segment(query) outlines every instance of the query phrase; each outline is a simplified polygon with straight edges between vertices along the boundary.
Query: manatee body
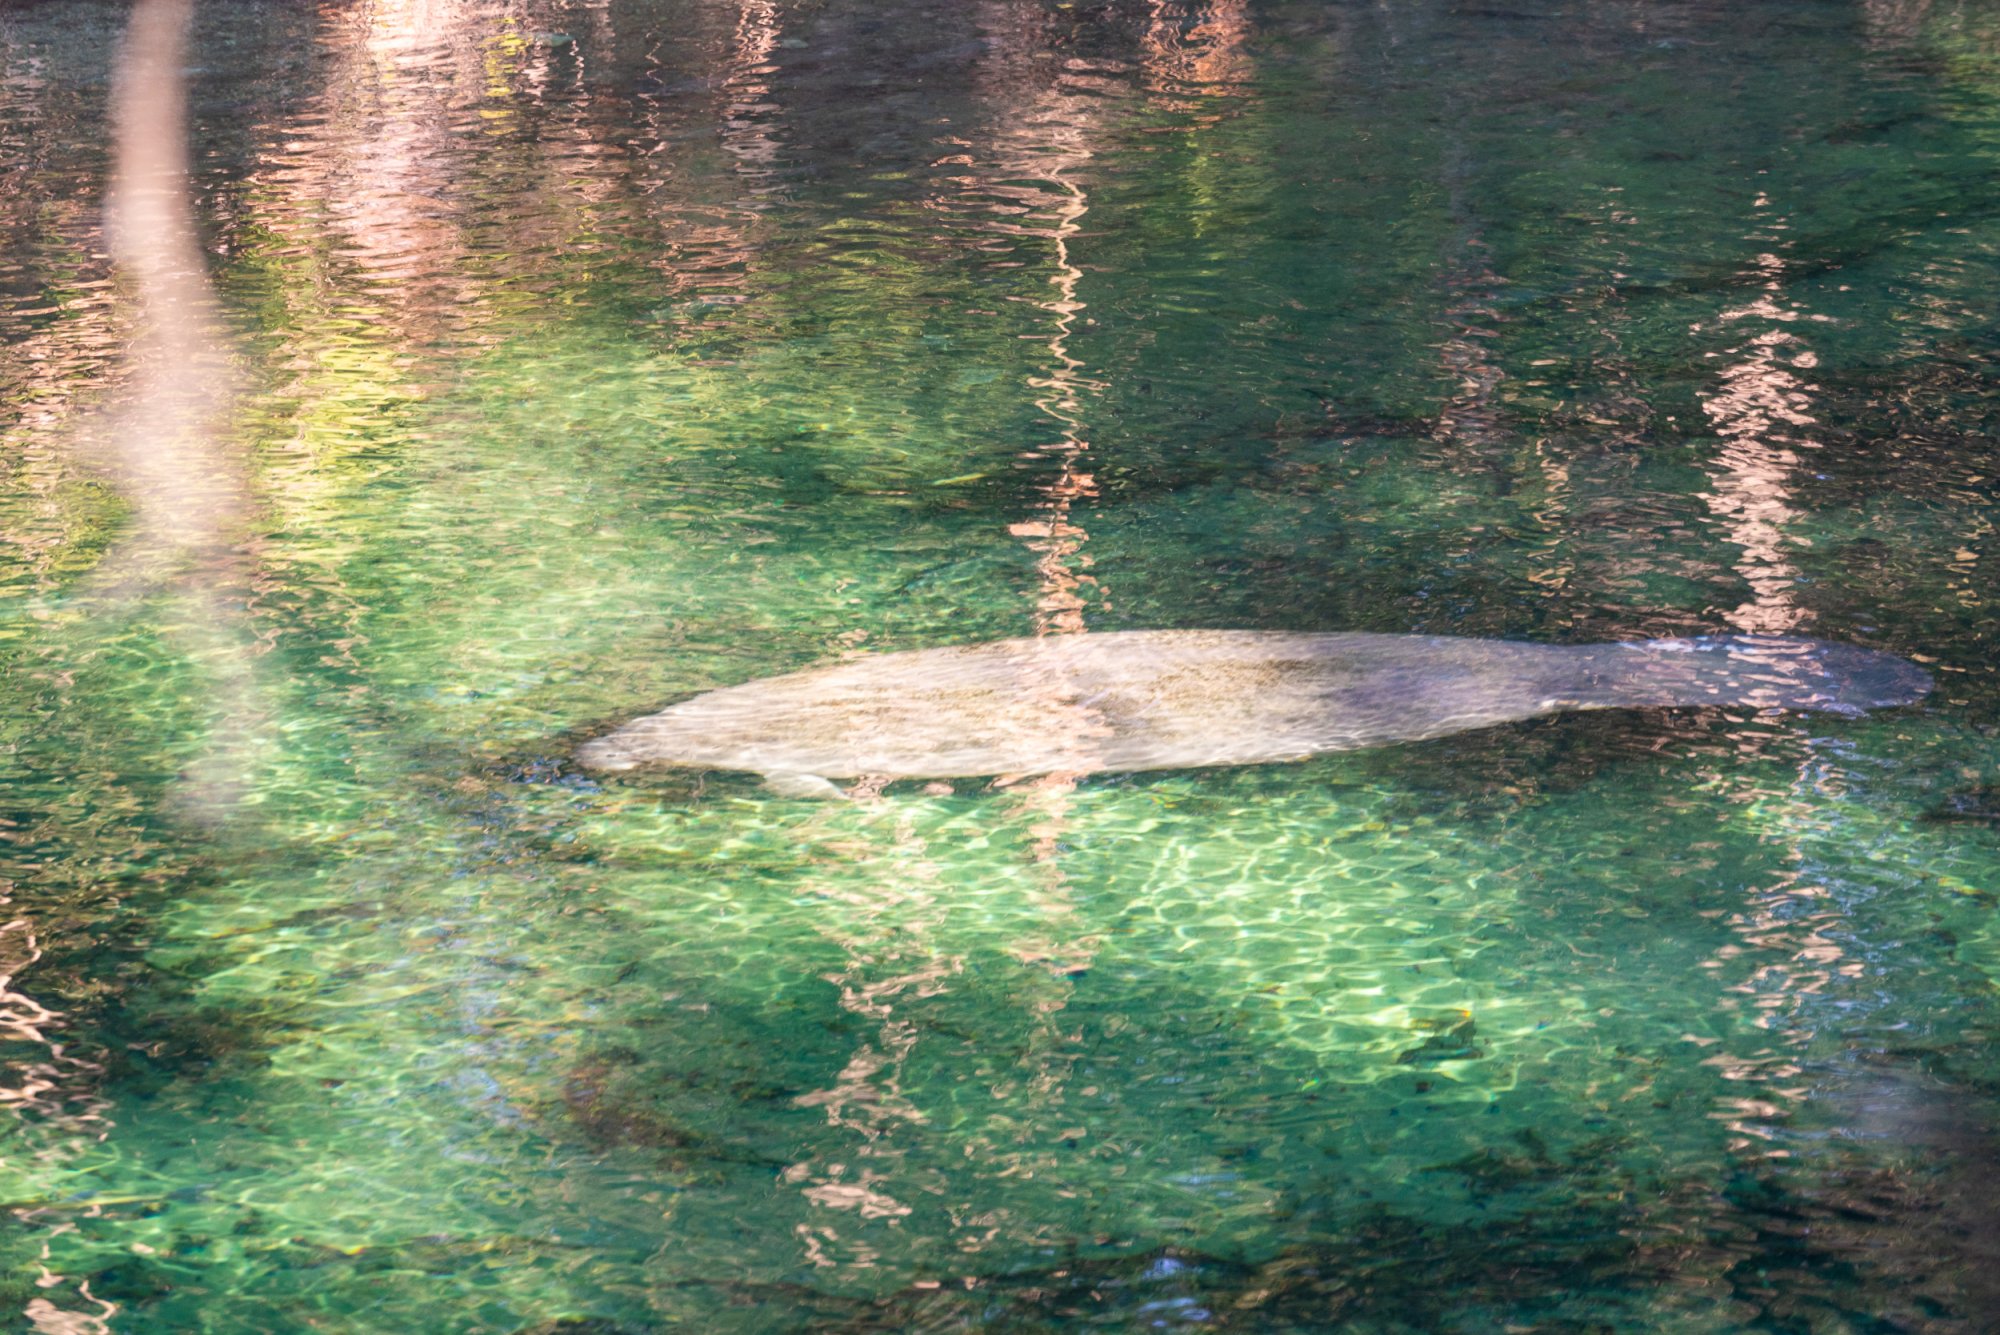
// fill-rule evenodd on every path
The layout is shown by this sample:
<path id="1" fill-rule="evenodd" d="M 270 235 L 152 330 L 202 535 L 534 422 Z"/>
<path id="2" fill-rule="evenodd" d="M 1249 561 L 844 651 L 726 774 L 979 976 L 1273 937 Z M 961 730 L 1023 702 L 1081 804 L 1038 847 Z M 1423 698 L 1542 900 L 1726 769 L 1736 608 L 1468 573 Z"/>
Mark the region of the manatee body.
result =
<path id="1" fill-rule="evenodd" d="M 588 767 L 617 771 L 650 764 L 757 772 L 784 792 L 830 794 L 829 777 L 934 778 L 1146 770 L 1272 762 L 1438 736 L 1566 710 L 1696 705 L 1847 712 L 1915 702 L 1931 689 L 1927 673 L 1895 655 L 1848 645 L 1782 637 L 1742 636 L 1566 646 L 1406 635 L 1193 630 L 1101 633 L 1027 638 L 863 657 L 709 692 L 626 724 L 582 746 L 577 758 Z"/>

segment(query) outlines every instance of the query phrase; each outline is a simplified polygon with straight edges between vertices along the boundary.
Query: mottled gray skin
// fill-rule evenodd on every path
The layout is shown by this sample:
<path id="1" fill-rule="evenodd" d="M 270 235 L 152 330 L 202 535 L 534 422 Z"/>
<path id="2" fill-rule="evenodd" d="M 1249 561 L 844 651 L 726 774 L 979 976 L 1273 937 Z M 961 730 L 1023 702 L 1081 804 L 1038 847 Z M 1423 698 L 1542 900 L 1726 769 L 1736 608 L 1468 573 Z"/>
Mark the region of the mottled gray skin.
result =
<path id="1" fill-rule="evenodd" d="M 579 749 L 582 764 L 606 771 L 651 764 L 757 772 L 787 792 L 831 792 L 827 777 L 935 778 L 1147 770 L 1272 762 L 1438 736 L 1566 710 L 1640 706 L 1715 705 L 1850 712 L 1917 701 L 1931 689 L 1927 673 L 1893 655 L 1846 645 L 1776 637 L 1733 637 L 1572 646 L 1398 635 L 1194 630 L 1049 636 L 865 657 L 706 693 L 625 725 Z"/>

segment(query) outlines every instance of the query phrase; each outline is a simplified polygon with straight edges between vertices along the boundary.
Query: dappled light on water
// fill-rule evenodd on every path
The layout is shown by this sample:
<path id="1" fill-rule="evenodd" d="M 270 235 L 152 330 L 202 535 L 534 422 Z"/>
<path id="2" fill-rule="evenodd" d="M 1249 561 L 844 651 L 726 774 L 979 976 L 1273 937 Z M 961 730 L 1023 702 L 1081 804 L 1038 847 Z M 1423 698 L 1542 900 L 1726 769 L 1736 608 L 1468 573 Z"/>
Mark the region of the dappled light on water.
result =
<path id="1" fill-rule="evenodd" d="M 9 6 L 0 35 L 0 773 L 0 1185 L 15 1324 L 45 1331 L 846 1332 L 952 1329 L 1864 1331 L 1975 1335 L 1992 1309 L 2000 798 L 1992 567 L 2000 436 L 1984 356 L 2000 285 L 1987 187 L 2000 160 L 2000 22 L 1975 4 L 1589 6 L 1005 0 L 439 0 L 287 5 L 228 0 L 144 3 Z"/>

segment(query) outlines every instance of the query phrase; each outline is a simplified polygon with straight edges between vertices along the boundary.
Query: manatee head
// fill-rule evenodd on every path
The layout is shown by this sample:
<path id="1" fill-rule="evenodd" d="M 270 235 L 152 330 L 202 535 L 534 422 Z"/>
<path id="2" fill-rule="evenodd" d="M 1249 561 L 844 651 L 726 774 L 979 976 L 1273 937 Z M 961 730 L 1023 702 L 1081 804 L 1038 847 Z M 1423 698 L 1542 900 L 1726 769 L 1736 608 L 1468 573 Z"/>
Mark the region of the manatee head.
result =
<path id="1" fill-rule="evenodd" d="M 587 742 L 576 751 L 576 760 L 587 768 L 606 771 L 622 771 L 634 768 L 640 761 L 620 738 L 621 730 Z"/>
<path id="2" fill-rule="evenodd" d="M 1741 635 L 1647 642 L 1647 647 L 1690 654 L 1701 663 L 1696 672 L 1710 683 L 1720 698 L 1758 707 L 1857 714 L 1870 710 L 1912 704 L 1927 696 L 1934 685 L 1930 673 L 1896 654 L 1843 643 L 1770 635 Z"/>
<path id="3" fill-rule="evenodd" d="M 703 757 L 699 739 L 671 709 L 635 720 L 578 747 L 576 759 L 587 768 L 613 772 L 630 770 L 642 765 L 699 763 Z"/>
<path id="4" fill-rule="evenodd" d="M 798 720 L 781 705 L 768 706 L 756 691 L 738 688 L 703 695 L 629 722 L 577 748 L 576 758 L 587 768 L 616 772 L 647 766 L 764 770 L 772 767 L 770 752 L 798 734 Z"/>
<path id="5" fill-rule="evenodd" d="M 1864 710 L 1909 705 L 1924 699 L 1933 689 L 1933 676 L 1915 663 L 1894 654 L 1844 643 L 1818 642 L 1815 656 L 1823 678 L 1821 686 L 1831 697 L 1834 708 Z"/>

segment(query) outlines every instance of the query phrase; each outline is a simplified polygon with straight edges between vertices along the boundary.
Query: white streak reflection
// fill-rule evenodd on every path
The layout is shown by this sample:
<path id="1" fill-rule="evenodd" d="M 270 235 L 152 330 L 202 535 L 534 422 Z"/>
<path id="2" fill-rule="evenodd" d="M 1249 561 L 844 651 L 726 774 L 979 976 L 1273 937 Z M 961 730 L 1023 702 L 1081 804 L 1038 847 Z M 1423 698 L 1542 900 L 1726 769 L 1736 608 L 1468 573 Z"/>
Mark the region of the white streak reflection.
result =
<path id="1" fill-rule="evenodd" d="M 1071 345 L 1088 312 L 1081 294 L 1084 272 L 1073 251 L 1092 201 L 1080 176 L 1095 156 L 1103 103 L 1096 80 L 1086 74 L 1026 92 L 1013 80 L 995 78 L 992 140 L 980 158 L 991 164 L 979 192 L 1006 205 L 987 226 L 1003 235 L 1046 242 L 1049 270 L 1042 299 L 1033 303 L 1047 318 L 1044 339 L 1044 370 L 1027 381 L 1036 408 L 1053 428 L 1053 441 L 1022 453 L 1023 460 L 1051 470 L 1039 486 L 1034 514 L 1008 527 L 1034 554 L 1039 587 L 1032 624 L 1037 635 L 1083 633 L 1090 604 L 1104 596 L 1084 548 L 1089 536 L 1075 513 L 1099 494 L 1089 466 L 1088 402 L 1101 389 Z M 1016 959 L 1050 966 L 1057 975 L 1088 967 L 1095 943 L 1065 936 L 1060 926 L 1075 910 L 1059 854 L 1075 775 L 1051 774 L 1019 786 L 1013 816 L 1030 823 L 1034 891 L 1047 931 L 1015 944 Z M 1024 35 L 1008 23 L 1004 7 L 989 7 L 984 16 L 999 70 L 1019 61 Z M 1073 705 L 1051 695 L 1048 710 L 1070 715 Z M 1066 1003 L 1059 996 L 1038 1007 L 1053 1015 Z M 1061 1078 L 1046 1072 L 1042 1083 L 1053 1090 Z"/>
<path id="2" fill-rule="evenodd" d="M 691 130 L 673 97 L 647 95 L 640 113 L 648 134 L 634 161 L 635 182 L 656 230 L 657 269 L 666 295 L 680 302 L 677 319 L 696 322 L 714 309 L 740 305 L 747 297 L 751 272 L 761 247 L 765 217 L 782 196 L 783 107 L 777 98 L 778 52 L 784 33 L 783 17 L 773 0 L 736 0 L 726 8 L 728 29 L 704 42 L 703 60 L 721 69 L 719 88 L 703 113 L 710 116 L 731 178 L 717 195 L 704 173 L 692 169 L 679 145 Z M 653 49 L 648 81 L 656 88 L 682 83 L 688 73 L 684 62 L 664 63 L 662 49 Z"/>
<path id="3" fill-rule="evenodd" d="M 1801 739 L 1805 752 L 1788 787 L 1773 793 L 1735 770 L 1714 780 L 1760 837 L 1776 852 L 1780 867 L 1727 921 L 1736 941 L 1718 949 L 1702 966 L 1724 985 L 1718 1008 L 1736 1014 L 1761 1044 L 1750 1051 L 1719 1052 L 1702 1063 L 1743 1092 L 1721 1095 L 1712 1114 L 1732 1133 L 1731 1152 L 1762 1158 L 1789 1157 L 1778 1133 L 1811 1090 L 1805 1072 L 1818 1031 L 1809 1003 L 1841 982 L 1862 977 L 1866 965 L 1840 944 L 1849 931 L 1846 915 L 1815 866 L 1811 845 L 1827 833 L 1827 804 L 1841 800 L 1840 771 L 1814 753 L 1810 739 Z M 1746 744 L 1748 750 L 1776 740 L 1766 735 Z"/>
<path id="4" fill-rule="evenodd" d="M 880 860 L 882 879 L 857 887 L 836 883 L 823 890 L 830 902 L 825 934 L 837 942 L 846 958 L 843 968 L 825 978 L 839 990 L 841 1008 L 873 1025 L 872 1037 L 859 1045 L 830 1086 L 797 1097 L 796 1106 L 823 1109 L 829 1125 L 852 1132 L 857 1141 L 838 1161 L 803 1161 L 787 1167 L 782 1178 L 819 1211 L 853 1215 L 863 1220 L 897 1219 L 912 1213 L 895 1180 L 902 1153 L 891 1134 L 900 1126 L 924 1124 L 928 1119 L 904 1093 L 904 1067 L 921 1037 L 917 1021 L 908 1013 L 912 1005 L 942 994 L 965 965 L 962 957 L 937 952 L 929 940 L 946 912 L 936 886 L 937 872 L 908 812 L 886 804 L 870 811 L 889 822 L 890 845 Z M 870 1246 L 844 1235 L 840 1225 L 820 1214 L 818 1221 L 796 1229 L 809 1263 L 819 1267 L 872 1265 L 877 1256 Z"/>
<path id="5" fill-rule="evenodd" d="M 1170 109 L 1188 115 L 1195 125 L 1209 125 L 1222 118 L 1226 104 L 1212 100 L 1216 92 L 1233 92 L 1248 84 L 1253 72 L 1247 46 L 1253 28 L 1248 0 L 1211 0 L 1206 4 L 1190 4 L 1180 0 L 1150 0 L 1148 21 L 1144 36 L 1144 86 Z"/>
<path id="6" fill-rule="evenodd" d="M 723 144 L 726 152 L 737 161 L 739 172 L 749 181 L 752 195 L 770 194 L 781 147 L 775 118 L 780 109 L 773 99 L 773 77 L 778 71 L 772 60 L 783 32 L 776 4 L 769 0 L 741 0 L 725 88 L 726 103 L 723 109 Z"/>
<path id="7" fill-rule="evenodd" d="M 101 574 L 116 587 L 163 583 L 185 597 L 191 608 L 173 632 L 184 652 L 200 667 L 214 718 L 205 753 L 184 778 L 178 793 L 193 814 L 219 818 L 238 800 L 266 724 L 243 620 L 252 582 L 250 553 L 242 544 L 252 504 L 246 467 L 228 438 L 236 402 L 234 358 L 207 274 L 190 201 L 186 94 L 181 81 L 192 0 L 144 0 L 134 7 L 121 54 L 113 103 L 114 166 L 106 217 L 113 258 L 135 299 L 139 331 L 130 351 L 131 375 L 120 407 L 95 424 L 89 447 L 134 507 L 136 531 L 105 561 Z"/>
<path id="8" fill-rule="evenodd" d="M 1784 530 L 1801 516 L 1791 503 L 1791 485 L 1801 449 L 1817 448 L 1804 431 L 1814 425 L 1808 384 L 1794 372 L 1815 366 L 1816 356 L 1789 327 L 1807 316 L 1795 306 L 1781 304 L 1785 266 L 1783 256 L 1767 251 L 1756 258 L 1753 276 L 1759 280 L 1760 293 L 1750 302 L 1720 313 L 1719 323 L 1744 327 L 1749 337 L 1720 356 L 1735 358 L 1721 371 L 1719 387 L 1702 396 L 1703 407 L 1722 443 L 1710 471 L 1712 490 L 1701 495 L 1741 553 L 1735 567 L 1752 596 L 1726 616 L 1740 630 L 1756 633 L 1786 633 L 1799 627 L 1811 617 L 1793 598 L 1798 575 L 1786 552 L 1795 541 Z"/>

